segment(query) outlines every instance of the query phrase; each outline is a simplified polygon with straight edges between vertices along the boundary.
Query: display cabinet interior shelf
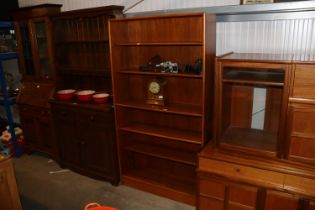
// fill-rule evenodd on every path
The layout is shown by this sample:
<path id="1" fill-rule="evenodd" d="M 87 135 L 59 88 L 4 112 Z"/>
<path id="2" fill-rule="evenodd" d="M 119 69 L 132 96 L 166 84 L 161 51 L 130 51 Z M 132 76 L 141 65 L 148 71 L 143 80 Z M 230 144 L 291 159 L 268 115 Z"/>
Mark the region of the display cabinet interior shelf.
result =
<path id="1" fill-rule="evenodd" d="M 215 48 L 215 16 L 203 14 L 197 14 L 190 14 L 114 19 L 110 21 L 110 42 L 113 84 L 113 93 L 114 93 L 119 156 L 121 165 L 122 182 L 128 185 L 177 200 L 191 204 L 195 203 L 196 156 L 211 135 L 211 120 L 210 116 L 211 110 L 211 94 Z M 151 85 L 157 85 L 158 91 L 150 90 Z M 167 60 L 169 65 L 173 65 L 172 69 L 166 69 Z M 200 67 L 196 68 L 199 60 Z"/>

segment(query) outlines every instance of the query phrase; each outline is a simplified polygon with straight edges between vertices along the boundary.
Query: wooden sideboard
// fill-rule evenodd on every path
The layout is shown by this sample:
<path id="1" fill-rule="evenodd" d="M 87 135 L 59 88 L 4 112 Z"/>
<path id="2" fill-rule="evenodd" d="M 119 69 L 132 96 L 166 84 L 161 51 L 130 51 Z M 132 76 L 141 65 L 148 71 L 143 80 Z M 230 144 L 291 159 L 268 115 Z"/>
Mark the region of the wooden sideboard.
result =
<path id="1" fill-rule="evenodd" d="M 7 210 L 20 210 L 22 209 L 16 183 L 12 159 L 8 159 L 0 155 L 0 209 Z"/>
<path id="2" fill-rule="evenodd" d="M 203 210 L 210 209 L 214 210 L 225 209 L 234 210 L 239 209 L 276 210 L 309 210 L 314 209 L 315 191 L 315 169 L 314 164 L 315 152 L 315 71 L 315 59 L 311 57 L 306 57 L 301 61 L 298 57 L 291 55 L 286 56 L 263 54 L 242 54 L 232 53 L 217 58 L 215 82 L 214 138 L 203 150 L 199 155 L 198 164 L 198 189 L 197 210 Z"/>

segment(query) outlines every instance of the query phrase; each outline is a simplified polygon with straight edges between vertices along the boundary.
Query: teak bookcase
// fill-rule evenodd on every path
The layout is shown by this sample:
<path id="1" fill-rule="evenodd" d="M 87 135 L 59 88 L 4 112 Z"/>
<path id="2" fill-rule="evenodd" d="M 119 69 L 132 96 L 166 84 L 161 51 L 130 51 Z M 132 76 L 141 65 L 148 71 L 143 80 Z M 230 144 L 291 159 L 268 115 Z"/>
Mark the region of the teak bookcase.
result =
<path id="1" fill-rule="evenodd" d="M 197 154 L 211 136 L 212 84 L 215 50 L 215 15 L 195 14 L 172 15 L 153 17 L 144 17 L 117 19 L 110 20 L 110 43 L 114 97 L 115 103 L 116 125 L 121 174 L 123 183 L 137 188 L 191 204 L 195 204 L 196 168 Z M 162 61 L 171 61 L 183 65 L 193 65 L 198 58 L 202 59 L 202 74 L 176 73 L 164 73 L 152 71 L 140 71 L 139 67 L 145 65 L 154 55 L 160 55 Z M 164 86 L 167 96 L 167 102 L 165 106 L 154 106 L 146 103 L 147 85 L 153 79 L 161 79 L 166 82 Z"/>

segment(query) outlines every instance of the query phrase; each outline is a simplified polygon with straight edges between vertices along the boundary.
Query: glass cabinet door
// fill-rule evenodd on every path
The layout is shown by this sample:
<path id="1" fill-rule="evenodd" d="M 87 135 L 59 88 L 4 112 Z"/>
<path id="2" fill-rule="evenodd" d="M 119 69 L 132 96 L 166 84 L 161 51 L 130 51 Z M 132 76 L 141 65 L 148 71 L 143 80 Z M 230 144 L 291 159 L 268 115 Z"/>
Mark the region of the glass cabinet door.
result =
<path id="1" fill-rule="evenodd" d="M 23 58 L 20 58 L 24 60 L 24 70 L 26 75 L 29 76 L 35 76 L 35 73 L 33 59 L 31 44 L 30 35 L 30 30 L 29 26 L 27 22 L 22 22 L 18 24 L 18 25 L 20 32 L 21 39 L 21 43 L 23 50 Z"/>
<path id="2" fill-rule="evenodd" d="M 48 45 L 46 32 L 45 23 L 44 21 L 39 21 L 41 22 L 36 22 L 34 23 L 35 27 L 35 33 L 37 46 L 39 61 L 39 69 L 40 77 L 48 79 L 51 78 L 51 68 L 49 60 L 48 49 Z"/>

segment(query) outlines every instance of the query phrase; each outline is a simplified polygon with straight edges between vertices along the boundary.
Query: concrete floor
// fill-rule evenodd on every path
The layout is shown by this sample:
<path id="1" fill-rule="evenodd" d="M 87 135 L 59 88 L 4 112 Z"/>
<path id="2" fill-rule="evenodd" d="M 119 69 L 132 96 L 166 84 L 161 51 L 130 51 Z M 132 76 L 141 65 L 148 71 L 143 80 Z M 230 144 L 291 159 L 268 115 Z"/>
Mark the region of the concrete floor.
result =
<path id="1" fill-rule="evenodd" d="M 86 203 L 97 202 L 105 206 L 111 206 L 121 210 L 194 210 L 194 207 L 177 202 L 161 197 L 144 192 L 125 186 L 120 186 L 116 187 L 107 182 L 95 180 L 78 174 L 74 172 L 70 171 L 59 173 L 48 173 L 61 170 L 57 163 L 43 156 L 37 154 L 25 155 L 20 158 L 14 160 L 15 164 L 16 177 L 22 205 L 24 210 L 83 210 Z"/>

